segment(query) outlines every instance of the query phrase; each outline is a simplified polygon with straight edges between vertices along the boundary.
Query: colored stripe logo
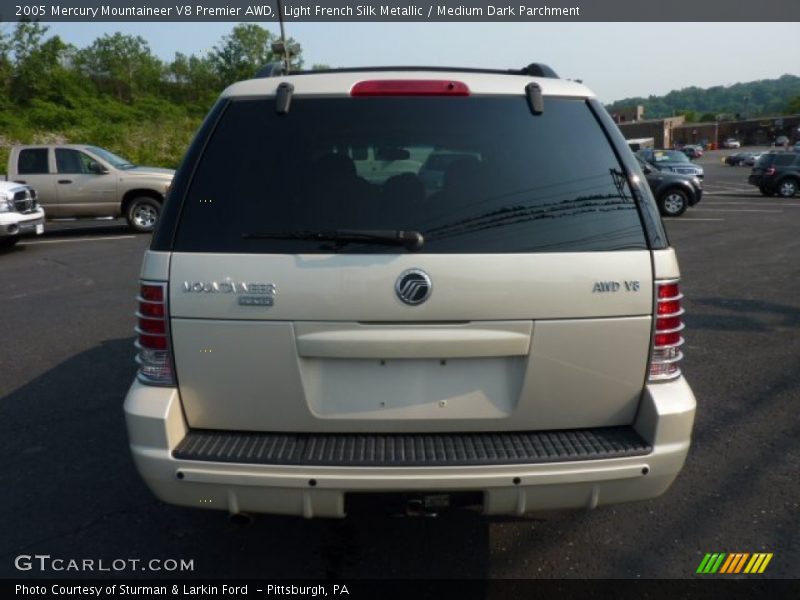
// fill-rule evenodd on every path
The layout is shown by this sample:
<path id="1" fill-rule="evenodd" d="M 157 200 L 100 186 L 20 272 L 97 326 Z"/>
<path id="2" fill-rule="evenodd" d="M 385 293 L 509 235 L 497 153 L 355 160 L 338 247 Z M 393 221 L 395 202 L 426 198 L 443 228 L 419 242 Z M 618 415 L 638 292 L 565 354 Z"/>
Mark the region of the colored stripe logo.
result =
<path id="1" fill-rule="evenodd" d="M 696 574 L 759 574 L 764 573 L 774 553 L 707 553 L 696 570 Z"/>

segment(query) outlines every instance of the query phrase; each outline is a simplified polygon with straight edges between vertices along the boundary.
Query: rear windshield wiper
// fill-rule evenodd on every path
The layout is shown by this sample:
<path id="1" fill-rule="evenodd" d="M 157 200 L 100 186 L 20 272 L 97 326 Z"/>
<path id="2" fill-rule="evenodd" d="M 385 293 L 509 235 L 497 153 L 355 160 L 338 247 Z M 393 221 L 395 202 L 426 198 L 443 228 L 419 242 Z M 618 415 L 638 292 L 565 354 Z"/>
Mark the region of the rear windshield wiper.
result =
<path id="1" fill-rule="evenodd" d="M 421 233 L 414 231 L 386 230 L 342 230 L 320 231 L 302 231 L 254 233 L 242 233 L 242 239 L 271 239 L 329 241 L 342 244 L 349 243 L 361 243 L 391 245 L 400 245 L 405 247 L 410 251 L 417 251 L 421 249 L 424 243 L 424 239 Z"/>

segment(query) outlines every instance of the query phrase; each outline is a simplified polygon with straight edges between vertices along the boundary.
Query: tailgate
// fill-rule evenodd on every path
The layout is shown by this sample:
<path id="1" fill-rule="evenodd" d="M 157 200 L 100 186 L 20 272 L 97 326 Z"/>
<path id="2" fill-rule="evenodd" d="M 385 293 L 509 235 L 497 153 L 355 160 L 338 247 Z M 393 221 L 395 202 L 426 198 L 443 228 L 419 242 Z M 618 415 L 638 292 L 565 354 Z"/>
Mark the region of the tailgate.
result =
<path id="1" fill-rule="evenodd" d="M 604 253 L 477 255 L 334 255 L 275 256 L 176 254 L 172 257 L 170 295 L 172 337 L 181 396 L 190 426 L 198 428 L 265 431 L 341 431 L 532 430 L 620 425 L 632 421 L 643 384 L 651 332 L 652 286 L 650 252 L 644 251 Z M 401 273 L 414 267 L 429 275 L 433 289 L 427 301 L 415 307 L 400 302 L 394 285 Z M 240 300 L 270 296 L 271 305 Z M 267 288 L 270 294 L 252 293 Z"/>

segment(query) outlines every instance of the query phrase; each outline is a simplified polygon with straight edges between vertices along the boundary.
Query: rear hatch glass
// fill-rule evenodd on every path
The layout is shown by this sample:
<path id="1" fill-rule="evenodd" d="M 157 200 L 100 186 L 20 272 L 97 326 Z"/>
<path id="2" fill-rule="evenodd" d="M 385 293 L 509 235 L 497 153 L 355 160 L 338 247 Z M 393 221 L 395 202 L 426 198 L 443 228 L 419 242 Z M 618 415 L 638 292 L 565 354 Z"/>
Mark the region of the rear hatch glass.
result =
<path id="1" fill-rule="evenodd" d="M 578 99 L 547 99 L 544 115 L 532 116 L 524 97 L 414 98 L 309 98 L 294 98 L 289 115 L 276 115 L 274 98 L 231 100 L 205 149 L 185 201 L 174 249 L 183 252 L 294 253 L 396 253 L 397 247 L 363 243 L 332 244 L 329 240 L 248 238 L 245 234 L 348 230 L 414 230 L 423 234 L 425 253 L 497 253 L 645 249 L 645 236 L 624 175 L 605 135 L 585 102 Z"/>
<path id="2" fill-rule="evenodd" d="M 760 171 L 770 166 L 779 167 L 784 167 L 792 165 L 798 157 L 798 155 L 794 153 L 766 153 L 761 156 L 754 165 L 754 170 L 759 170 Z"/>

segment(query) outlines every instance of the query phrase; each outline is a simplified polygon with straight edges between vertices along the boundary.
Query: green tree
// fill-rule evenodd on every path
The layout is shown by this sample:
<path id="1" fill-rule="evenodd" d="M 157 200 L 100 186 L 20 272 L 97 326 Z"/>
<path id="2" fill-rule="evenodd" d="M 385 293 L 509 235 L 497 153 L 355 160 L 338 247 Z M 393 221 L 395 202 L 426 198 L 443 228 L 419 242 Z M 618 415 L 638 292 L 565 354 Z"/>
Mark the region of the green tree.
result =
<path id="1" fill-rule="evenodd" d="M 699 117 L 700 122 L 711 122 L 716 120 L 716 113 L 706 112 Z"/>
<path id="2" fill-rule="evenodd" d="M 51 43 L 46 51 L 42 50 L 43 40 L 48 28 L 37 22 L 24 21 L 18 23 L 10 39 L 10 48 L 13 53 L 12 67 L 13 71 L 10 82 L 10 94 L 15 101 L 26 104 L 47 85 L 46 79 L 48 67 L 54 67 L 53 60 L 57 61 L 57 55 L 60 45 L 60 41 Z"/>
<path id="3" fill-rule="evenodd" d="M 64 102 L 70 88 L 74 88 L 75 76 L 68 66 L 75 47 L 65 43 L 57 36 L 43 40 L 47 28 L 38 23 L 20 22 L 12 37 L 13 60 L 9 63 L 11 67 L 9 94 L 13 100 L 22 105 L 28 105 L 35 101 L 54 102 Z"/>
<path id="4" fill-rule="evenodd" d="M 787 104 L 785 111 L 788 114 L 800 114 L 800 95 L 793 97 Z"/>
<path id="5" fill-rule="evenodd" d="M 171 97 L 177 101 L 193 103 L 208 103 L 217 94 L 221 84 L 218 76 L 210 59 L 193 55 L 187 56 L 181 53 L 176 53 L 175 58 L 167 67 L 167 78 L 172 87 Z"/>
<path id="6" fill-rule="evenodd" d="M 9 95 L 13 73 L 13 67 L 11 59 L 12 41 L 11 37 L 7 32 L 7 27 L 0 22 L 0 105 L 5 104 Z"/>
<path id="7" fill-rule="evenodd" d="M 111 94 L 121 101 L 131 103 L 139 96 L 158 92 L 162 77 L 163 67 L 161 61 L 152 54 L 148 44 L 142 37 L 127 35 L 118 32 L 97 39 L 92 45 L 78 52 L 76 60 L 79 69 L 93 81 L 99 90 Z"/>
<path id="8" fill-rule="evenodd" d="M 222 84 L 227 85 L 239 80 L 252 78 L 262 67 L 269 63 L 283 59 L 272 51 L 272 43 L 276 41 L 276 37 L 267 30 L 253 23 L 235 25 L 230 35 L 224 37 L 219 45 L 215 46 L 210 54 L 211 61 Z M 292 58 L 292 68 L 298 68 L 302 66 L 302 48 L 290 37 L 286 45 L 298 48 Z"/>

